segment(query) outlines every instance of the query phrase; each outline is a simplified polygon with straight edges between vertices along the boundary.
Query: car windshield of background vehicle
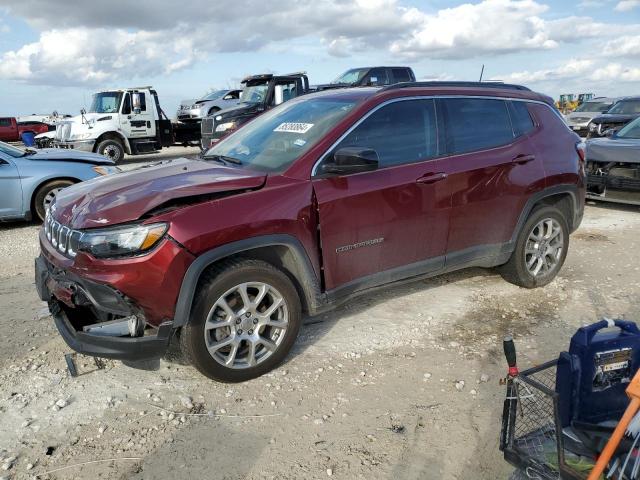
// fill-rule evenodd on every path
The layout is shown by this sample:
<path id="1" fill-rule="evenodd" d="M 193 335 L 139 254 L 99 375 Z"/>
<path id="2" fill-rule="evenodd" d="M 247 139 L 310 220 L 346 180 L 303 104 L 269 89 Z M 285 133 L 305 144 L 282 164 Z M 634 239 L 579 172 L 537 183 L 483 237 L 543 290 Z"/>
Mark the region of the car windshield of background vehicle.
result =
<path id="1" fill-rule="evenodd" d="M 358 82 L 365 76 L 369 69 L 351 69 L 346 72 L 331 82 L 333 84 L 353 84 Z"/>
<path id="2" fill-rule="evenodd" d="M 573 111 L 578 112 L 604 112 L 608 110 L 611 106 L 611 102 L 585 102 L 578 107 Z"/>
<path id="3" fill-rule="evenodd" d="M 211 100 L 215 100 L 220 98 L 225 95 L 225 93 L 228 91 L 222 90 L 218 91 L 215 91 L 211 92 L 203 97 L 202 96 L 202 100 L 210 101 Z"/>
<path id="4" fill-rule="evenodd" d="M 119 108 L 122 96 L 122 92 L 101 92 L 93 95 L 92 105 L 88 111 L 90 113 L 117 113 Z"/>
<path id="5" fill-rule="evenodd" d="M 282 172 L 306 152 L 354 107 L 356 101 L 331 98 L 303 98 L 299 100 L 292 100 L 281 105 L 260 116 L 209 150 L 204 157 L 230 157 L 241 162 L 243 166 L 259 171 L 270 172 Z"/>
<path id="6" fill-rule="evenodd" d="M 22 157 L 25 156 L 26 152 L 25 150 L 18 148 L 3 142 L 0 142 L 0 152 L 1 152 L 10 156 L 14 158 Z"/>
<path id="7" fill-rule="evenodd" d="M 268 83 L 263 84 L 251 85 L 245 87 L 241 95 L 240 100 L 241 103 L 262 103 L 265 99 L 268 88 Z"/>
<path id="8" fill-rule="evenodd" d="M 621 101 L 616 103 L 607 113 L 612 114 L 630 114 L 628 115 L 636 114 L 640 114 L 640 100 L 631 100 L 627 101 Z"/>
<path id="9" fill-rule="evenodd" d="M 618 131 L 616 136 L 620 138 L 635 139 L 640 139 L 640 118 L 638 118 L 631 122 Z"/>

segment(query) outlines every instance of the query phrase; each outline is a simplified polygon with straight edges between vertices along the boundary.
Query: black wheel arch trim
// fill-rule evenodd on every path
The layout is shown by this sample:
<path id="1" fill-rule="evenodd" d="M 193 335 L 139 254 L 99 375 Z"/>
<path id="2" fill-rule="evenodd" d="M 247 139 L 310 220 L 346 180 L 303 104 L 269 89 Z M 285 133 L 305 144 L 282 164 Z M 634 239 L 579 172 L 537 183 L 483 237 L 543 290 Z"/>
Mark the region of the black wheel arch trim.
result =
<path id="1" fill-rule="evenodd" d="M 286 234 L 274 234 L 253 237 L 233 242 L 217 247 L 198 256 L 187 270 L 181 286 L 176 307 L 173 324 L 174 328 L 182 327 L 188 323 L 198 283 L 205 269 L 214 263 L 225 258 L 258 248 L 274 246 L 285 246 L 294 257 L 300 274 L 296 278 L 303 292 L 302 303 L 311 314 L 317 311 L 322 303 L 318 279 L 308 255 L 302 244 L 296 237 Z"/>
<path id="2" fill-rule="evenodd" d="M 521 230 L 533 209 L 540 202 L 546 198 L 561 194 L 569 194 L 572 204 L 572 218 L 567 219 L 571 232 L 575 231 L 581 222 L 582 217 L 583 203 L 578 202 L 579 193 L 577 185 L 567 184 L 562 184 L 549 187 L 534 193 L 530 196 L 520 214 L 510 242 L 514 247 L 518 236 Z"/>

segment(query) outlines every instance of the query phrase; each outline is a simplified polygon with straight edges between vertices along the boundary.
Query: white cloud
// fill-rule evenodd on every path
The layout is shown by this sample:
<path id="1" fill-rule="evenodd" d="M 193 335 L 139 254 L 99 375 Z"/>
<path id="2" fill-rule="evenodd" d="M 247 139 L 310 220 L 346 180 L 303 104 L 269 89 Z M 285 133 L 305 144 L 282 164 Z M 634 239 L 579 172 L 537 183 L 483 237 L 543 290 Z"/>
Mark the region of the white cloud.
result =
<path id="1" fill-rule="evenodd" d="M 640 59 L 640 35 L 635 35 L 633 36 L 623 36 L 609 41 L 604 45 L 602 53 L 606 56 L 613 57 L 621 57 L 636 58 Z"/>
<path id="2" fill-rule="evenodd" d="M 121 30 L 75 28 L 62 30 L 51 30 L 42 33 L 38 42 L 28 44 L 15 51 L 10 51 L 3 54 L 0 60 L 0 77 L 24 81 L 57 85 L 82 84 L 98 84 L 123 76 L 131 77 L 134 71 L 143 76 L 172 71 L 192 63 L 197 52 L 191 42 L 175 42 L 161 33 L 141 31 L 133 33 Z"/>
<path id="3" fill-rule="evenodd" d="M 432 58 L 467 58 L 482 54 L 495 54 L 537 49 L 550 49 L 558 47 L 558 42 L 548 34 L 545 22 L 540 16 L 548 10 L 547 6 L 531 0 L 486 0 L 475 4 L 468 3 L 456 7 L 441 10 L 435 14 L 427 14 L 415 9 L 408 10 L 403 17 L 414 20 L 418 24 L 409 37 L 397 40 L 391 44 L 391 52 L 402 56 L 415 58 L 426 55 Z"/>
<path id="4" fill-rule="evenodd" d="M 595 81 L 607 81 L 628 82 L 636 82 L 640 81 L 640 67 L 627 67 L 617 63 L 610 63 L 595 70 L 590 76 L 591 79 Z"/>
<path id="5" fill-rule="evenodd" d="M 635 8 L 640 7 L 640 0 L 623 0 L 618 2 L 615 8 L 616 12 L 617 11 L 625 12 L 633 10 Z"/>
<path id="6" fill-rule="evenodd" d="M 525 70 L 525 71 L 511 73 L 502 77 L 506 82 L 520 83 L 524 84 L 566 79 L 575 78 L 584 75 L 594 68 L 594 60 L 588 59 L 572 59 L 562 65 L 555 68 L 532 71 Z"/>

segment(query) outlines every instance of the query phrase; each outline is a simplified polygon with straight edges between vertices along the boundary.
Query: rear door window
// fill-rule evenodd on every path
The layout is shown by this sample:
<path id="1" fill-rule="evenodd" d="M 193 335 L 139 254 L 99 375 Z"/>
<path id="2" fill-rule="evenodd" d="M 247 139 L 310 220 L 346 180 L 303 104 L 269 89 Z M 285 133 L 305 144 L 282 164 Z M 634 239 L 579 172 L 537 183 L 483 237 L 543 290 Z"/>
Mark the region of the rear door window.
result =
<path id="1" fill-rule="evenodd" d="M 514 136 L 507 108 L 507 104 L 504 100 L 473 98 L 451 98 L 440 100 L 442 107 L 442 111 L 446 127 L 446 150 L 452 154 L 458 154 L 487 149 L 507 144 L 513 141 Z"/>
<path id="2" fill-rule="evenodd" d="M 526 102 L 518 101 L 509 101 L 509 109 L 514 132 L 515 136 L 522 136 L 533 130 L 535 126 L 527 107 Z"/>
<path id="3" fill-rule="evenodd" d="M 0 127 L 9 127 L 12 125 L 11 118 L 0 118 Z"/>
<path id="4" fill-rule="evenodd" d="M 380 168 L 404 164 L 413 163 L 438 156 L 436 118 L 434 100 L 413 100 L 397 101 L 382 107 L 368 117 L 342 140 L 337 148 L 348 147 L 358 147 L 374 149 L 378 154 Z"/>

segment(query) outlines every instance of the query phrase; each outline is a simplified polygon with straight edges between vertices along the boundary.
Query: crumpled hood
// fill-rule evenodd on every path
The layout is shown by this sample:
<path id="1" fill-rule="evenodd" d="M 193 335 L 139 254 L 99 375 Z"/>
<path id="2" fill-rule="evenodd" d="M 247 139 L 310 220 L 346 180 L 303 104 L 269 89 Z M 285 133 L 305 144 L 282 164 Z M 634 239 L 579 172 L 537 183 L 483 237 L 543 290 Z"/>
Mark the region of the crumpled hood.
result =
<path id="1" fill-rule="evenodd" d="M 206 161 L 180 158 L 161 162 L 127 172 L 106 176 L 77 184 L 58 193 L 53 211 L 54 217 L 63 224 L 75 229 L 103 227 L 137 220 L 147 212 L 173 199 L 260 188 L 266 180 L 266 174 L 238 168 L 232 168 Z"/>
<path id="2" fill-rule="evenodd" d="M 64 149 L 49 148 L 36 150 L 34 154 L 25 157 L 25 159 L 36 161 L 54 161 L 77 162 L 99 165 L 115 165 L 115 163 L 110 159 L 100 154 L 70 149 Z"/>
<path id="3" fill-rule="evenodd" d="M 601 138 L 586 141 L 586 161 L 614 162 L 635 163 L 640 163 L 640 139 L 608 138 Z"/>

